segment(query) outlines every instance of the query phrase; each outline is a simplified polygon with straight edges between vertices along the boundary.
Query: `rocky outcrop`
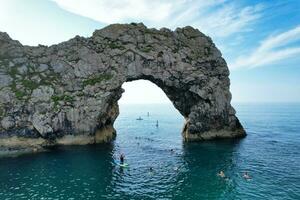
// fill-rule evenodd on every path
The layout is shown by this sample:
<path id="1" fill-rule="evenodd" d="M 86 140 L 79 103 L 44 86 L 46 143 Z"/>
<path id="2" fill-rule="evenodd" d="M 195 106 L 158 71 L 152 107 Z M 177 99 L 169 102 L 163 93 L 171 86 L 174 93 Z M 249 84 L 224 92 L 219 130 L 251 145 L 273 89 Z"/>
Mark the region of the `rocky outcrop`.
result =
<path id="1" fill-rule="evenodd" d="M 39 140 L 38 144 L 49 145 L 55 144 L 92 143 L 111 140 L 115 134 L 113 124 L 118 114 L 118 106 L 117 102 L 123 91 L 121 86 L 124 82 L 142 79 L 148 80 L 159 86 L 166 94 L 186 120 L 183 130 L 183 138 L 188 141 L 221 138 L 231 138 L 244 136 L 245 132 L 235 115 L 235 111 L 230 104 L 231 96 L 229 89 L 229 71 L 225 61 L 211 39 L 192 27 L 177 28 L 174 32 L 164 28 L 159 30 L 149 29 L 142 24 L 114 24 L 94 32 L 92 37 L 86 38 L 77 36 L 69 41 L 48 47 L 40 45 L 36 47 L 24 46 L 17 41 L 13 40 L 5 33 L 0 32 L 0 145 L 5 145 L 5 141 L 11 138 L 24 138 Z"/>

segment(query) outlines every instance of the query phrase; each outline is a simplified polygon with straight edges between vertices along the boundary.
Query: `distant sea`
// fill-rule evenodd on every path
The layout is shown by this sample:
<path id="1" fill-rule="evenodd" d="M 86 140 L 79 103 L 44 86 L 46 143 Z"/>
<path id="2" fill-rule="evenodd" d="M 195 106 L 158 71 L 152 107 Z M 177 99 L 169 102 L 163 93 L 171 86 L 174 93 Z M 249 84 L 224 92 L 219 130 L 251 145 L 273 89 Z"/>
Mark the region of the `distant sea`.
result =
<path id="1" fill-rule="evenodd" d="M 154 105 L 120 105 L 120 115 L 115 124 L 118 134 L 116 140 L 109 144 L 63 147 L 59 147 L 48 152 L 22 156 L 13 158 L 0 158 L 0 199 L 50 199 L 156 199 L 189 199 L 193 200 L 208 199 L 256 199 L 267 200 L 300 199 L 300 104 L 234 104 L 238 117 L 248 133 L 246 138 L 239 140 L 227 140 L 211 142 L 191 143 L 183 143 L 181 135 L 181 131 L 184 119 L 172 105 Z M 115 164 L 114 159 L 118 158 L 121 152 L 125 154 L 125 161 L 130 167 L 123 168 Z M 242 176 L 243 171 L 248 171 L 252 179 L 247 181 Z M 226 180 L 215 175 L 221 170 L 225 171 Z M 139 116 L 144 120 L 136 120 Z M 155 126 L 158 119 L 158 127 Z"/>

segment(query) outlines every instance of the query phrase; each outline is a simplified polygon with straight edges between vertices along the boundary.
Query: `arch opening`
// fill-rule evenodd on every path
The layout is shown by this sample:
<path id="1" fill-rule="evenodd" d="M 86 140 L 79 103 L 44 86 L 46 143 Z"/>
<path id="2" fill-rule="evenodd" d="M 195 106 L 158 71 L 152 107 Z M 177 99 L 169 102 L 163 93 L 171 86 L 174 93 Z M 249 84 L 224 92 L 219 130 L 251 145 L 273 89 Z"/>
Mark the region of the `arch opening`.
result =
<path id="1" fill-rule="evenodd" d="M 145 140 L 154 141 L 154 140 L 175 142 L 180 144 L 182 136 L 181 135 L 184 118 L 178 110 L 174 106 L 163 90 L 155 84 L 148 80 L 140 79 L 142 80 L 134 80 L 123 83 L 122 88 L 124 91 L 121 98 L 118 100 L 119 114 L 114 123 L 114 128 L 116 129 L 117 137 L 117 143 L 124 142 L 131 142 L 141 140 Z M 130 137 L 129 141 L 125 140 Z"/>

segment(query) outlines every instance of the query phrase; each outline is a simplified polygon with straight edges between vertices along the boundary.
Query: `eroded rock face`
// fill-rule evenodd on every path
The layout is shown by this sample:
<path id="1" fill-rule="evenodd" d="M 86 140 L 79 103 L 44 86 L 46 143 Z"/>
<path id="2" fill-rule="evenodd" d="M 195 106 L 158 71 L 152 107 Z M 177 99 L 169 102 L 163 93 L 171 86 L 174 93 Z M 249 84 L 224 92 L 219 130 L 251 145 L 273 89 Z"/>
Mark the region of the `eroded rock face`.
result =
<path id="1" fill-rule="evenodd" d="M 17 41 L 13 40 L 5 33 L 0 32 L 0 138 L 19 137 L 25 137 L 42 139 L 47 143 L 70 143 L 83 141 L 73 138 L 88 138 L 85 143 L 91 143 L 112 139 L 115 134 L 113 124 L 118 114 L 118 106 L 117 102 L 123 91 L 121 86 L 124 82 L 141 79 L 150 80 L 161 88 L 167 95 L 174 105 L 186 119 L 183 131 L 183 136 L 186 141 L 231 137 L 231 138 L 244 136 L 245 132 L 235 115 L 235 111 L 230 104 L 231 96 L 229 89 L 230 82 L 228 69 L 225 61 L 211 39 L 192 27 L 178 28 L 174 32 L 164 28 L 160 30 L 148 29 L 142 24 L 114 24 L 94 32 L 92 37 L 86 38 L 77 36 L 69 41 L 48 47 L 44 46 L 31 47 L 22 45 Z"/>

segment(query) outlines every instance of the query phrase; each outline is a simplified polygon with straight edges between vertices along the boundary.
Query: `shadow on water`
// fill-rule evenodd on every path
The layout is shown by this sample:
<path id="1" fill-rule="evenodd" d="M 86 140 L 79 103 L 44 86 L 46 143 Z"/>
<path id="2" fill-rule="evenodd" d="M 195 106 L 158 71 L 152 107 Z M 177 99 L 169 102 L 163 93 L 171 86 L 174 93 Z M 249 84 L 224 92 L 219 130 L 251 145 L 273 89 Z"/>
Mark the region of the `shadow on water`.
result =
<path id="1" fill-rule="evenodd" d="M 106 193 L 105 188 L 111 182 L 113 167 L 112 153 L 113 149 L 113 144 L 103 144 L 99 145 L 74 146 L 54 148 L 50 151 L 31 155 L 25 155 L 20 157 L 0 159 L 0 199 L 11 198 L 39 199 L 43 198 L 48 199 L 59 198 L 66 199 L 70 198 L 79 199 L 99 198 L 101 195 Z"/>

